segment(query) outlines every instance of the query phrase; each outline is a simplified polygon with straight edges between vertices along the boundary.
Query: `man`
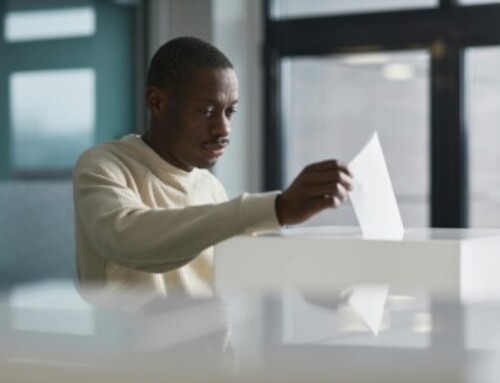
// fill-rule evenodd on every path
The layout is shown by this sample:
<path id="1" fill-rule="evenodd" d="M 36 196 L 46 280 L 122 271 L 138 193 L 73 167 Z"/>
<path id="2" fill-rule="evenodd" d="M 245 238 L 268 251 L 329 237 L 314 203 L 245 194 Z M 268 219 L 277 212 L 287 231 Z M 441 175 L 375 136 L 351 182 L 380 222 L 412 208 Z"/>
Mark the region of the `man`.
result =
<path id="1" fill-rule="evenodd" d="M 80 158 L 74 171 L 74 189 L 76 232 L 76 256 L 78 276 L 84 293 L 86 287 L 97 287 L 107 297 L 113 299 L 134 290 L 161 295 L 181 293 L 193 296 L 210 294 L 212 290 L 213 245 L 234 235 L 279 229 L 282 225 L 301 223 L 324 209 L 338 206 L 352 187 L 350 173 L 346 167 L 333 159 L 307 166 L 286 191 L 243 195 L 229 201 L 222 185 L 207 169 L 213 166 L 229 144 L 230 122 L 238 101 L 238 83 L 231 61 L 218 49 L 199 39 L 185 37 L 168 41 L 155 54 L 148 70 L 146 100 L 150 115 L 149 127 L 143 136 L 132 135 L 89 149 Z"/>

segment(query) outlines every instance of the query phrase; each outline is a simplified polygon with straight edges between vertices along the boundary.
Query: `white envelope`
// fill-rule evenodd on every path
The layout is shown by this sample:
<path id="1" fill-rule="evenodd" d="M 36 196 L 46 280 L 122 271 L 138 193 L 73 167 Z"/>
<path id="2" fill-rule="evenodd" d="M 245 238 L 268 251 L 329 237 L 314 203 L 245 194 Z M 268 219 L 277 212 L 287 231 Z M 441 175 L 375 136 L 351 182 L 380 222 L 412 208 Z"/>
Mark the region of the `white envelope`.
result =
<path id="1" fill-rule="evenodd" d="M 394 192 L 380 143 L 377 132 L 376 131 L 368 142 L 349 164 L 348 167 L 354 178 L 354 189 L 349 194 L 350 199 L 363 234 L 364 238 L 379 239 L 402 239 L 404 232 L 404 228 Z"/>

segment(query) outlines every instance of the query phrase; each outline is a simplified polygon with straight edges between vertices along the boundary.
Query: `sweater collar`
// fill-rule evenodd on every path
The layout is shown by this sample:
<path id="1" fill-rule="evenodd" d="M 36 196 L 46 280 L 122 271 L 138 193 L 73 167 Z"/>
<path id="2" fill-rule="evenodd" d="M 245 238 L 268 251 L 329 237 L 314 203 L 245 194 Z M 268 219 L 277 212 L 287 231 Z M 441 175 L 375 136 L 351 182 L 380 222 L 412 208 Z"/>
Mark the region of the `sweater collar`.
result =
<path id="1" fill-rule="evenodd" d="M 171 175 L 187 180 L 193 177 L 197 169 L 194 169 L 190 172 L 188 172 L 175 166 L 171 164 L 165 160 L 160 156 L 148 145 L 142 140 L 141 136 L 134 134 L 130 134 L 122 138 L 122 141 L 129 143 L 140 151 L 145 157 L 154 172 L 158 171 L 162 173 L 166 172 Z"/>

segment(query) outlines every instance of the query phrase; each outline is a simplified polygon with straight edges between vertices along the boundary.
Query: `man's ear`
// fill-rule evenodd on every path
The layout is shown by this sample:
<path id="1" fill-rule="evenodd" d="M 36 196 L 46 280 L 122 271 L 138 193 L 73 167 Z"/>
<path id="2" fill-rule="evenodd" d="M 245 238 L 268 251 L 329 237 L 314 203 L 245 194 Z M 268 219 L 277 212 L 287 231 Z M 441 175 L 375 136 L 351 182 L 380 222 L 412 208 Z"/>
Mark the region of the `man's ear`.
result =
<path id="1" fill-rule="evenodd" d="M 166 92 L 161 89 L 157 87 L 149 87 L 146 92 L 146 101 L 147 107 L 150 111 L 153 116 L 158 118 L 164 116 L 167 108 L 167 96 Z"/>

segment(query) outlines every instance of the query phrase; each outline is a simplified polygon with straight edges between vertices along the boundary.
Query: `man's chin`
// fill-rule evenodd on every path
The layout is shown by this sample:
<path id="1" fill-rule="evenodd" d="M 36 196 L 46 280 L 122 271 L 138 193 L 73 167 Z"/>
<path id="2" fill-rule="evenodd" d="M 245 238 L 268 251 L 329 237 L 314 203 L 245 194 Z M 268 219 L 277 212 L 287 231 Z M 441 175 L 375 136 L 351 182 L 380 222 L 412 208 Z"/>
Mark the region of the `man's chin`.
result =
<path id="1" fill-rule="evenodd" d="M 196 167 L 200 168 L 201 169 L 210 169 L 216 165 L 218 159 L 214 158 L 213 159 L 207 160 L 204 161 L 199 163 Z"/>

